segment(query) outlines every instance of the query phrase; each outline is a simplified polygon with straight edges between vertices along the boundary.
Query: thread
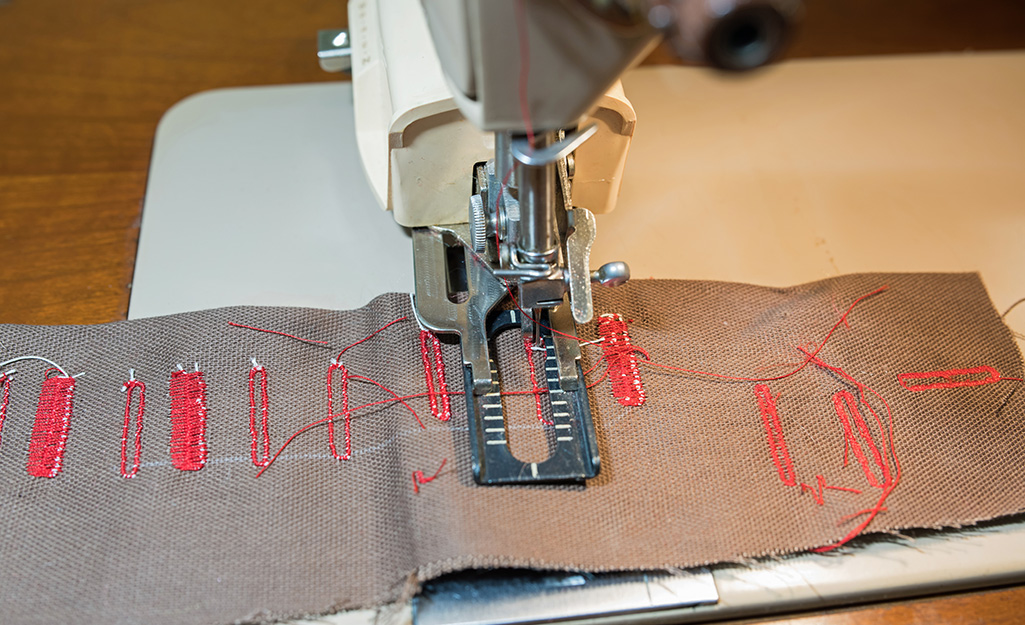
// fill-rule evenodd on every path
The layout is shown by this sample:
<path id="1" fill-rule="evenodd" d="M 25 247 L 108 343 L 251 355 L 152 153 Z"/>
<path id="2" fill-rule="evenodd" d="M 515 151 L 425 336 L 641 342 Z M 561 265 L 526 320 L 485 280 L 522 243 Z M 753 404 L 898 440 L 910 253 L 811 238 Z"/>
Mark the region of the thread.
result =
<path id="1" fill-rule="evenodd" d="M 294 339 L 306 343 L 327 346 L 327 341 L 314 340 L 301 337 L 280 331 L 265 329 L 249 325 L 241 324 L 233 322 L 228 322 L 229 327 L 230 326 L 252 330 L 260 332 L 274 334 Z"/>
<path id="2" fill-rule="evenodd" d="M 845 544 L 860 534 L 874 519 L 880 513 L 886 511 L 884 504 L 889 496 L 901 481 L 902 469 L 893 442 L 893 418 L 892 411 L 887 401 L 876 391 L 858 381 L 842 369 L 828 364 L 806 350 L 798 347 L 809 357 L 809 361 L 817 366 L 831 371 L 854 385 L 858 390 L 857 403 L 872 415 L 880 432 L 880 450 L 884 463 L 888 464 L 891 458 L 894 468 L 891 479 L 883 484 L 882 491 L 876 505 L 843 518 L 841 523 L 867 514 L 865 519 L 835 543 L 814 549 L 814 552 L 821 553 L 828 552 Z M 867 394 L 873 395 L 885 407 L 886 417 L 886 426 L 883 420 L 868 401 Z"/>
<path id="3" fill-rule="evenodd" d="M 769 387 L 763 384 L 758 384 L 754 388 L 761 416 L 766 433 L 772 459 L 780 479 L 785 485 L 792 486 L 796 485 L 796 476 L 793 463 L 785 441 L 775 401 Z"/>
<path id="4" fill-rule="evenodd" d="M 331 361 L 327 375 L 328 417 L 327 424 L 329 448 L 332 456 L 339 460 L 347 460 L 351 458 L 351 426 L 350 422 L 352 413 L 348 406 L 348 385 L 349 375 L 347 369 L 336 361 Z M 344 418 L 344 434 L 345 454 L 338 455 L 335 440 L 334 419 L 340 416 Z M 335 371 L 341 371 L 342 391 L 342 409 L 340 413 L 336 413 L 334 406 L 333 377 Z"/>
<path id="5" fill-rule="evenodd" d="M 10 401 L 10 372 L 2 372 L 0 375 L 0 393 L 2 393 L 2 398 L 0 398 L 0 443 L 2 443 L 2 433 L 7 414 Z"/>
<path id="6" fill-rule="evenodd" d="M 937 371 L 904 373 L 897 376 L 899 382 L 902 387 L 910 391 L 915 392 L 930 390 L 980 386 L 1003 381 L 1022 381 L 1022 378 L 1003 378 L 996 369 L 990 366 L 980 366 L 966 369 L 953 369 Z M 908 385 L 907 380 L 944 380 L 934 382 Z M 976 377 L 984 373 L 986 377 Z"/>
<path id="7" fill-rule="evenodd" d="M 66 447 L 72 411 L 75 379 L 69 376 L 51 376 L 57 369 L 49 369 L 43 382 L 30 440 L 27 470 L 29 474 L 37 477 L 54 478 L 60 473 L 63 467 L 63 457 Z"/>
<path id="8" fill-rule="evenodd" d="M 849 447 L 861 466 L 866 479 L 871 486 L 883 488 L 889 484 L 892 480 L 888 464 L 884 460 L 881 450 L 876 444 L 868 427 L 857 405 L 857 399 L 847 390 L 840 390 L 834 394 L 833 401 L 836 413 L 840 420 L 843 428 L 845 440 L 845 448 Z M 869 462 L 858 436 L 868 445 L 875 463 L 881 472 L 881 479 L 877 478 L 870 466 Z M 854 425 L 850 424 L 853 419 Z"/>
<path id="9" fill-rule="evenodd" d="M 452 415 L 451 406 L 440 342 L 434 334 L 425 330 L 421 330 L 419 335 L 422 360 L 425 377 L 425 384 L 427 388 L 430 408 L 434 417 L 443 422 L 449 421 Z"/>
<path id="10" fill-rule="evenodd" d="M 134 373 L 130 373 L 130 379 L 124 383 L 121 390 L 126 393 L 124 412 L 123 430 L 121 440 L 120 473 L 125 479 L 131 479 L 137 474 L 140 465 L 143 427 L 143 418 L 146 400 L 146 388 L 144 383 L 134 378 Z M 131 409 L 136 390 L 138 395 L 135 416 L 135 431 L 133 439 L 133 452 L 131 465 L 128 464 L 128 447 L 129 435 L 132 419 L 132 413 Z"/>
<path id="11" fill-rule="evenodd" d="M 866 299 L 887 290 L 888 286 L 883 286 L 856 299 L 830 329 L 815 349 L 809 352 L 799 347 L 801 351 L 805 353 L 805 358 L 796 368 L 787 373 L 776 376 L 759 378 L 727 375 L 723 374 L 683 368 L 647 360 L 637 361 L 643 364 L 677 372 L 699 375 L 728 380 L 750 382 L 767 382 L 781 380 L 792 376 L 803 370 L 810 364 L 826 345 L 840 325 L 846 322 L 847 318 L 856 306 Z"/>
<path id="12" fill-rule="evenodd" d="M 435 473 L 429 477 L 425 477 L 423 471 L 417 470 L 412 472 L 413 489 L 415 494 L 419 494 L 420 490 L 420 485 L 426 484 L 433 481 L 437 478 L 447 462 L 447 458 L 442 460 L 441 464 Z"/>
<path id="13" fill-rule="evenodd" d="M 631 342 L 627 325 L 620 314 L 602 314 L 598 321 L 598 332 L 603 340 L 600 345 L 609 368 L 613 395 L 622 406 L 640 406 L 644 404 L 646 395 L 637 364 L 636 350 Z"/>
<path id="14" fill-rule="evenodd" d="M 207 411 L 206 384 L 202 372 L 197 370 L 190 372 L 180 370 L 172 372 L 170 383 L 171 411 L 171 429 L 170 452 L 173 467 L 183 471 L 194 471 L 202 469 L 207 459 L 206 425 Z"/>
<path id="15" fill-rule="evenodd" d="M 554 421 L 545 418 L 543 412 L 541 397 L 541 393 L 544 389 L 538 385 L 536 373 L 536 367 L 533 354 L 534 350 L 534 346 L 533 342 L 530 338 L 525 336 L 523 339 L 526 353 L 529 377 L 535 402 L 536 416 L 538 421 L 547 426 L 554 426 Z"/>
<path id="16" fill-rule="evenodd" d="M 269 416 L 268 382 L 266 369 L 254 360 L 248 375 L 249 409 L 249 427 L 251 438 L 251 458 L 255 467 L 265 467 L 269 461 L 270 451 L 269 430 L 268 426 Z M 258 430 L 256 417 L 258 410 L 260 415 L 260 425 Z M 257 401 L 257 383 L 259 387 L 259 401 Z"/>

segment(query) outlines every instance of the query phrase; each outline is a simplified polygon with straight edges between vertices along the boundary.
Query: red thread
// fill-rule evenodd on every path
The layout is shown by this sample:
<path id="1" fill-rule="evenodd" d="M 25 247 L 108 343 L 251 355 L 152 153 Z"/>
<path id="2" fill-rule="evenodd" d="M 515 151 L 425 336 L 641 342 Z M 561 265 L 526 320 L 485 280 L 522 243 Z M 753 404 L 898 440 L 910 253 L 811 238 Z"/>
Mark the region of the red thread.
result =
<path id="1" fill-rule="evenodd" d="M 873 438 L 867 424 L 858 408 L 856 398 L 847 390 L 840 390 L 834 394 L 833 399 L 834 407 L 843 427 L 846 444 L 851 450 L 861 466 L 867 480 L 871 486 L 882 488 L 888 485 L 892 481 L 888 463 L 884 462 L 883 455 Z M 868 444 L 875 464 L 881 470 L 882 482 L 877 478 L 870 466 L 858 436 Z M 852 418 L 854 422 L 853 429 L 851 423 Z"/>
<path id="2" fill-rule="evenodd" d="M 902 387 L 913 392 L 929 390 L 979 386 L 1007 380 L 1021 381 L 1021 378 L 1003 378 L 995 368 L 988 366 L 980 366 L 968 369 L 954 369 L 938 371 L 904 373 L 897 376 Z M 945 380 L 924 384 L 913 384 L 909 386 L 905 381 L 910 380 L 930 380 L 932 379 Z M 973 377 L 986 373 L 986 377 Z M 964 379 L 954 379 L 962 376 Z"/>
<path id="3" fill-rule="evenodd" d="M 401 317 L 390 322 L 381 327 L 362 339 L 358 340 L 342 349 L 336 358 L 336 360 L 340 361 L 343 354 L 350 349 L 367 341 L 373 338 L 393 325 L 403 321 L 407 321 L 409 317 Z"/>
<path id="4" fill-rule="evenodd" d="M 546 390 L 537 384 L 536 367 L 534 360 L 533 349 L 534 345 L 532 341 L 529 337 L 524 337 L 524 344 L 526 351 L 529 375 L 529 379 L 532 387 L 531 391 L 534 395 L 536 414 L 538 421 L 547 426 L 553 426 L 555 422 L 544 418 L 541 397 L 541 393 Z"/>
<path id="5" fill-rule="evenodd" d="M 30 475 L 49 478 L 56 477 L 61 471 L 71 417 L 75 381 L 73 377 L 55 376 L 44 379 L 31 435 L 27 470 Z M 48 377 L 55 370 L 49 370 Z"/>
<path id="6" fill-rule="evenodd" d="M 600 343 L 604 356 L 608 363 L 610 376 L 612 381 L 612 392 L 622 406 L 640 406 L 644 404 L 646 395 L 637 364 L 635 349 L 632 345 L 627 326 L 620 314 L 604 314 L 599 317 L 598 332 L 605 339 Z"/>
<path id="7" fill-rule="evenodd" d="M 452 415 L 451 405 L 445 373 L 445 369 L 440 342 L 434 334 L 425 330 L 420 331 L 420 346 L 430 407 L 432 414 L 441 421 L 449 421 Z M 435 384 L 435 377 L 437 381 L 437 391 Z"/>
<path id="8" fill-rule="evenodd" d="M 323 345 L 327 345 L 327 341 L 323 341 L 308 339 L 291 334 L 275 330 L 265 329 L 233 322 L 228 322 L 228 325 L 241 328 L 249 329 L 261 332 L 274 334 L 294 339 L 303 342 Z"/>
<path id="9" fill-rule="evenodd" d="M 902 470 L 893 442 L 893 421 L 892 412 L 887 401 L 875 390 L 859 382 L 840 368 L 829 365 L 806 350 L 798 348 L 808 356 L 815 365 L 832 371 L 858 388 L 859 392 L 857 400 L 874 418 L 881 434 L 880 449 L 884 462 L 888 465 L 888 457 L 892 457 L 894 468 L 894 474 L 883 486 L 883 490 L 875 506 L 847 516 L 841 522 L 864 515 L 868 517 L 836 543 L 814 549 L 818 553 L 827 552 L 845 544 L 858 535 L 870 524 L 879 513 L 885 511 L 885 502 L 901 480 Z M 874 395 L 884 406 L 887 418 L 885 426 L 883 420 L 867 400 L 867 393 Z"/>
<path id="10" fill-rule="evenodd" d="M 185 471 L 194 471 L 202 469 L 207 459 L 206 425 L 207 411 L 206 386 L 202 372 L 198 371 L 187 372 L 179 370 L 172 372 L 170 383 L 171 411 L 171 434 L 170 449 L 172 464 L 175 468 Z"/>
<path id="11" fill-rule="evenodd" d="M 10 398 L 10 375 L 7 373 L 0 373 L 0 392 L 2 392 L 2 400 L 0 400 L 0 442 L 2 442 L 2 430 L 7 414 Z"/>
<path id="12" fill-rule="evenodd" d="M 737 381 L 760 382 L 777 381 L 795 375 L 804 369 L 811 363 L 815 361 L 815 357 L 820 353 L 840 325 L 844 323 L 851 312 L 860 302 L 872 296 L 887 290 L 889 286 L 883 286 L 856 299 L 832 327 L 821 342 L 813 351 L 809 352 L 799 348 L 806 356 L 802 363 L 790 372 L 776 376 L 762 378 L 742 377 L 682 368 L 646 360 L 638 361 L 643 364 L 679 372 Z"/>
<path id="13" fill-rule="evenodd" d="M 802 492 L 806 491 L 811 492 L 814 500 L 817 505 L 824 506 L 824 490 L 834 490 L 858 494 L 862 494 L 861 490 L 851 488 L 828 485 L 824 476 L 816 474 L 817 488 L 802 482 L 800 485 Z"/>
<path id="14" fill-rule="evenodd" d="M 332 455 L 339 460 L 348 460 L 351 456 L 351 416 L 353 412 L 349 410 L 348 401 L 348 389 L 349 373 L 343 365 L 333 361 L 330 365 L 327 373 L 328 417 L 327 423 L 329 447 Z M 344 418 L 344 432 L 345 452 L 342 456 L 338 454 L 335 441 L 334 419 L 340 415 Z M 334 409 L 333 378 L 334 371 L 340 371 L 342 378 L 342 413 L 336 413 Z"/>
<path id="15" fill-rule="evenodd" d="M 140 464 L 141 454 L 141 440 L 143 428 L 143 417 L 145 409 L 145 384 L 133 378 L 123 384 L 122 391 L 126 393 L 123 428 L 121 442 L 121 455 L 120 472 L 123 478 L 131 479 L 137 474 Z M 138 399 L 135 414 L 135 428 L 133 459 L 130 469 L 128 463 L 128 446 L 129 434 L 132 418 L 131 409 L 134 393 L 138 389 Z"/>
<path id="16" fill-rule="evenodd" d="M 755 385 L 754 390 L 765 429 L 772 459 L 777 469 L 780 479 L 785 485 L 792 486 L 796 485 L 796 476 L 792 460 L 786 445 L 775 401 L 768 386 L 763 384 Z"/>
<path id="17" fill-rule="evenodd" d="M 415 494 L 419 494 L 420 490 L 419 486 L 431 482 L 436 479 L 447 462 L 447 458 L 442 460 L 441 464 L 435 473 L 429 477 L 425 477 L 423 471 L 417 470 L 412 472 L 413 488 Z"/>
<path id="18" fill-rule="evenodd" d="M 249 426 L 251 437 L 251 456 L 254 466 L 263 467 L 268 464 L 270 455 L 270 447 L 268 423 L 268 414 L 269 410 L 267 374 L 265 368 L 254 361 L 254 366 L 250 369 L 248 379 L 249 401 Z M 258 433 L 256 422 L 257 404 L 256 390 L 257 379 L 259 379 L 259 398 L 260 428 Z"/>

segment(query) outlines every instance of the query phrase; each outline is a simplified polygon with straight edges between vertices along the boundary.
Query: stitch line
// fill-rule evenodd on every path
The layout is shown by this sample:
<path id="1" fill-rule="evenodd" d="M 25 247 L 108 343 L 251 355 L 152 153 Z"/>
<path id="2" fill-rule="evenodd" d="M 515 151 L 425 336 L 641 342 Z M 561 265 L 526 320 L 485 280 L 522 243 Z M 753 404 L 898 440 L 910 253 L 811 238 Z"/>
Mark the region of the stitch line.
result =
<path id="1" fill-rule="evenodd" d="M 0 372 L 0 392 L 2 392 L 2 399 L 0 399 L 0 443 L 2 443 L 2 431 L 6 418 L 10 401 L 10 372 Z"/>
<path id="2" fill-rule="evenodd" d="M 441 421 L 448 421 L 452 415 L 451 406 L 440 342 L 434 334 L 428 331 L 421 330 L 419 335 L 420 341 L 421 353 L 430 408 L 433 415 Z M 437 380 L 437 391 L 435 385 L 435 376 Z"/>
<path id="3" fill-rule="evenodd" d="M 327 380 L 328 409 L 329 417 L 327 424 L 329 448 L 333 457 L 339 460 L 348 460 L 351 456 L 351 419 L 352 413 L 349 409 L 348 388 L 349 374 L 347 369 L 336 361 L 332 361 L 328 369 Z M 340 414 L 344 419 L 344 435 L 345 453 L 341 455 L 338 454 L 335 441 L 334 419 L 338 417 L 334 408 L 333 375 L 335 371 L 340 371 L 342 384 L 341 392 L 342 398 L 342 410 Z"/>
<path id="4" fill-rule="evenodd" d="M 784 438 L 781 423 L 774 398 L 768 386 L 763 384 L 758 384 L 754 388 L 762 420 L 766 433 L 772 459 L 781 480 L 786 486 L 794 486 L 797 482 L 793 463 Z"/>
<path id="5" fill-rule="evenodd" d="M 884 460 L 881 452 L 874 440 L 866 422 L 857 406 L 857 400 L 848 390 L 844 389 L 836 392 L 833 397 L 833 401 L 836 413 L 840 419 L 844 430 L 844 434 L 851 450 L 861 466 L 866 479 L 871 486 L 882 488 L 888 486 L 892 479 L 888 464 Z M 862 445 L 857 436 L 867 443 L 874 462 L 881 472 L 882 480 L 878 479 L 870 467 L 868 459 L 865 454 Z M 852 429 L 851 420 L 855 421 Z"/>
<path id="6" fill-rule="evenodd" d="M 38 402 L 36 416 L 31 434 L 27 469 L 29 474 L 37 477 L 54 478 L 60 473 L 63 467 L 63 459 L 70 425 L 75 379 L 69 376 L 49 376 L 58 369 L 51 369 L 46 372 Z"/>
<path id="7" fill-rule="evenodd" d="M 1007 380 L 1020 381 L 1020 378 L 1003 378 L 997 370 L 990 366 L 980 366 L 974 368 L 942 370 L 936 371 L 903 373 L 897 376 L 898 380 L 902 387 L 909 391 L 916 392 L 928 390 L 979 386 Z M 929 383 L 907 385 L 907 380 L 943 380 Z M 974 377 L 981 374 L 987 374 L 984 378 Z M 965 379 L 954 379 L 959 377 Z"/>
<path id="8" fill-rule="evenodd" d="M 123 385 L 121 390 L 126 393 L 123 428 L 121 442 L 120 474 L 127 479 L 134 478 L 140 468 L 141 452 L 141 440 L 143 429 L 143 420 L 146 398 L 146 388 L 144 383 L 134 378 L 134 374 L 130 372 L 130 379 Z M 136 390 L 138 396 L 135 414 L 135 428 L 133 459 L 130 469 L 128 465 L 128 446 L 129 434 L 132 418 L 131 407 Z"/>
<path id="9" fill-rule="evenodd" d="M 269 461 L 270 453 L 270 447 L 268 423 L 269 404 L 268 397 L 268 383 L 266 369 L 253 359 L 253 365 L 250 369 L 248 376 L 249 408 L 249 427 L 251 438 L 251 458 L 255 467 L 265 467 Z M 260 428 L 258 433 L 256 416 L 258 408 L 256 390 L 258 378 L 259 382 L 259 400 Z"/>

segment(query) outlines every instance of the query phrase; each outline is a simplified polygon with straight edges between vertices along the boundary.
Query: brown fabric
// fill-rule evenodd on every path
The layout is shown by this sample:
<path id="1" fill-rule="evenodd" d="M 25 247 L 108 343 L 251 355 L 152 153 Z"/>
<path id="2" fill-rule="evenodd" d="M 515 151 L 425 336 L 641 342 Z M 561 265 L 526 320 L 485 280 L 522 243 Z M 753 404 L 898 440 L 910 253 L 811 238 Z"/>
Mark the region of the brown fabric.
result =
<path id="1" fill-rule="evenodd" d="M 404 408 L 393 405 L 364 410 L 353 421 L 354 458 L 343 463 L 330 458 L 324 426 L 303 434 L 259 480 L 250 458 L 247 378 L 253 356 L 268 369 L 271 437 L 275 450 L 298 427 L 326 416 L 325 375 L 337 349 L 410 312 L 408 295 L 385 295 L 357 311 L 239 307 L 89 327 L 0 326 L 4 357 L 37 353 L 80 373 L 63 472 L 52 480 L 26 474 L 26 453 L 44 366 L 20 362 L 0 447 L 0 607 L 4 622 L 151 623 L 213 623 L 264 619 L 380 604 L 395 598 L 414 571 L 422 578 L 465 567 L 521 566 L 608 569 L 684 567 L 809 549 L 841 539 L 854 525 L 839 518 L 875 505 L 880 490 L 869 487 L 857 461 L 843 466 L 844 443 L 831 397 L 849 383 L 815 365 L 770 386 L 799 482 L 814 484 L 821 473 L 831 484 L 863 490 L 863 494 L 826 490 L 820 507 L 811 493 L 783 484 L 773 463 L 752 383 L 719 381 L 642 367 L 648 400 L 641 408 L 622 407 L 612 398 L 608 380 L 590 391 L 602 460 L 601 475 L 584 486 L 478 487 L 472 482 L 463 398 L 453 398 L 454 418 L 446 424 L 431 418 L 426 399 L 410 400 L 428 428 L 422 431 Z M 1019 382 L 911 393 L 898 386 L 897 373 L 990 365 L 1007 378 L 1023 375 L 1019 353 L 976 275 L 856 275 L 784 289 L 706 282 L 637 281 L 613 290 L 596 289 L 596 312 L 618 312 L 629 320 L 633 342 L 658 362 L 743 376 L 778 374 L 801 357 L 795 346 L 818 342 L 854 299 L 885 284 L 890 289 L 859 304 L 820 355 L 880 393 L 893 409 L 895 445 L 904 476 L 869 531 L 963 525 L 1025 509 L 1025 422 Z M 189 368 L 196 361 L 206 377 L 209 400 L 207 466 L 196 472 L 181 472 L 170 465 L 169 376 L 179 362 Z M 424 392 L 417 325 L 405 321 L 345 353 L 343 364 L 403 394 Z M 119 391 L 130 367 L 147 386 L 141 469 L 133 480 L 119 475 L 124 395 Z M 547 445 L 530 397 L 506 398 L 514 451 L 542 458 Z M 525 353 L 519 340 L 503 339 L 499 348 L 507 388 L 526 389 Z M 229 320 L 328 341 L 331 349 L 227 325 Z M 451 390 L 462 390 L 458 348 L 448 343 L 443 349 Z M 352 405 L 387 398 L 380 389 L 352 382 Z M 432 474 L 444 458 L 448 461 L 438 479 L 413 492 L 412 472 Z M 601 356 L 600 347 L 585 347 L 585 370 Z M 593 338 L 593 324 L 580 333 Z"/>

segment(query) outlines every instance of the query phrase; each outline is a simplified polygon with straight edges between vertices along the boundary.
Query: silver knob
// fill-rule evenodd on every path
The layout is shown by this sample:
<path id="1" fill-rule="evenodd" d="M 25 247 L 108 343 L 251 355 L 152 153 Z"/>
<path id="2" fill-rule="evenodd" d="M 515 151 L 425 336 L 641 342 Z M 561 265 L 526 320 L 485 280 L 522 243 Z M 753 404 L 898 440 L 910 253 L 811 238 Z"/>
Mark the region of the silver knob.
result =
<path id="1" fill-rule="evenodd" d="M 630 277 L 630 271 L 628 266 L 625 262 L 619 261 L 614 261 L 603 265 L 597 270 L 591 272 L 590 276 L 591 282 L 600 284 L 603 286 L 618 286 L 628 281 Z"/>
<path id="2" fill-rule="evenodd" d="M 478 254 L 482 254 L 486 251 L 487 239 L 487 221 L 482 196 L 478 194 L 470 195 L 469 210 L 469 215 L 471 242 L 474 251 Z"/>

